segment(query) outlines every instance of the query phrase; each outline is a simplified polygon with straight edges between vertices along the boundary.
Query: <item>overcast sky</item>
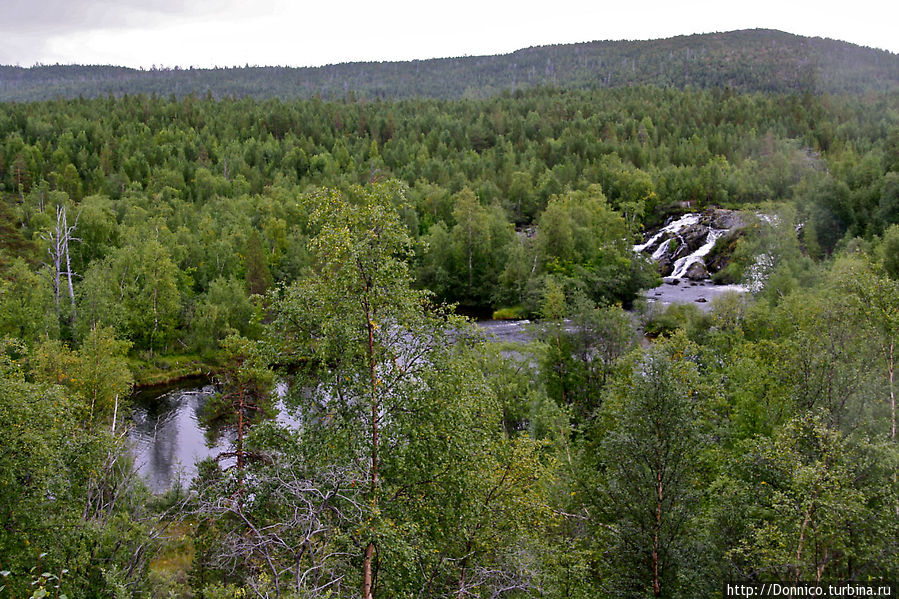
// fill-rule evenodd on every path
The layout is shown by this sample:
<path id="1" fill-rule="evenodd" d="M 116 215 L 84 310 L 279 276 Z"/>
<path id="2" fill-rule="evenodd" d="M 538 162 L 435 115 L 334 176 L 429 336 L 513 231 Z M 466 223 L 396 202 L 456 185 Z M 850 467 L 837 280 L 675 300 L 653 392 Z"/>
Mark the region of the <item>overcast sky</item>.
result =
<path id="1" fill-rule="evenodd" d="M 655 39 L 678 35 L 762 27 L 804 35 L 838 39 L 899 53 L 899 2 L 892 0 L 817 1 L 797 0 L 763 0 L 735 2 L 724 0 L 575 1 L 571 0 L 517 1 L 465 0 L 437 3 L 424 0 L 339 1 L 239 0 L 0 0 L 0 64 L 109 64 L 139 67 L 266 65 L 312 66 L 359 60 L 375 61 L 505 53 L 528 46 L 612 39 Z"/>

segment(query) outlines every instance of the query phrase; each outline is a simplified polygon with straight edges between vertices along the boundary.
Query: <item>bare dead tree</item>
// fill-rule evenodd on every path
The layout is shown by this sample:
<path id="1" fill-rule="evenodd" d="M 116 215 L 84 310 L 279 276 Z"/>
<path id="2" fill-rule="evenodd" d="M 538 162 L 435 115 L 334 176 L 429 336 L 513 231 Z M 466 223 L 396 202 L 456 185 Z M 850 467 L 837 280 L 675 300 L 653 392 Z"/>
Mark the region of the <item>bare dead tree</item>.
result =
<path id="1" fill-rule="evenodd" d="M 102 466 L 90 476 L 85 487 L 84 502 L 80 525 L 91 530 L 111 530 L 120 525 L 116 523 L 116 518 L 125 512 L 131 521 L 145 529 L 136 541 L 120 540 L 111 549 L 122 569 L 123 579 L 126 585 L 137 587 L 148 565 L 162 545 L 161 540 L 168 532 L 169 527 L 178 520 L 177 515 L 183 511 L 183 502 L 161 513 L 155 513 L 148 510 L 143 500 L 143 493 L 140 489 L 143 483 L 128 457 L 130 453 L 126 430 L 113 437 Z M 91 563 L 101 549 L 101 542 L 95 542 L 91 549 Z"/>
<path id="2" fill-rule="evenodd" d="M 56 226 L 49 233 L 41 236 L 49 243 L 48 253 L 50 257 L 50 263 L 42 263 L 48 267 L 53 287 L 57 318 L 60 319 L 60 307 L 61 277 L 66 276 L 68 283 L 68 287 L 71 305 L 71 322 L 73 327 L 77 316 L 73 282 L 74 273 L 71 268 L 69 248 L 69 243 L 82 241 L 71 234 L 77 229 L 77 224 L 80 214 L 76 216 L 75 223 L 69 226 L 67 222 L 67 208 L 63 205 L 57 205 L 56 210 Z M 63 271 L 63 260 L 65 264 Z"/>
<path id="3" fill-rule="evenodd" d="M 540 576 L 538 561 L 535 553 L 530 551 L 525 547 L 520 547 L 509 553 L 501 556 L 491 564 L 483 564 L 470 569 L 469 575 L 461 579 L 457 588 L 449 588 L 439 596 L 449 599 L 463 599 L 469 597 L 500 599 L 509 595 L 520 596 L 542 596 L 541 589 L 538 583 Z M 472 556 L 463 557 L 448 561 L 457 561 L 466 559 Z M 420 598 L 431 595 L 419 593 Z"/>
<path id="4" fill-rule="evenodd" d="M 229 492 L 234 486 L 227 481 L 216 481 L 199 492 L 192 515 L 217 521 L 221 532 L 208 564 L 233 576 L 241 576 L 247 587 L 260 599 L 277 598 L 290 590 L 304 597 L 322 597 L 332 592 L 341 597 L 350 589 L 343 579 L 354 570 L 351 563 L 357 556 L 357 550 L 337 541 L 348 527 L 362 520 L 365 509 L 361 489 L 354 485 L 360 474 L 336 467 L 313 473 L 307 472 L 301 461 L 289 461 L 282 455 L 276 460 L 267 460 L 246 474 L 242 493 Z"/>

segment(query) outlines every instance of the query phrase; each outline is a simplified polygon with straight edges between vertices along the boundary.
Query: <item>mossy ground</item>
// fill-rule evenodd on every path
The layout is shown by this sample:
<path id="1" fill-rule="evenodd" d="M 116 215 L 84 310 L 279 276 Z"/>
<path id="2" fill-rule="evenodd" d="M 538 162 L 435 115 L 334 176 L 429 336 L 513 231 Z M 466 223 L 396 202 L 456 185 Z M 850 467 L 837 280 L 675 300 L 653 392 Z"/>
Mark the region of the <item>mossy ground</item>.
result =
<path id="1" fill-rule="evenodd" d="M 128 363 L 133 375 L 136 387 L 144 387 L 171 384 L 183 379 L 206 376 L 213 374 L 220 368 L 220 356 L 212 356 L 195 354 L 173 355 L 152 355 L 142 354 L 129 356 Z"/>

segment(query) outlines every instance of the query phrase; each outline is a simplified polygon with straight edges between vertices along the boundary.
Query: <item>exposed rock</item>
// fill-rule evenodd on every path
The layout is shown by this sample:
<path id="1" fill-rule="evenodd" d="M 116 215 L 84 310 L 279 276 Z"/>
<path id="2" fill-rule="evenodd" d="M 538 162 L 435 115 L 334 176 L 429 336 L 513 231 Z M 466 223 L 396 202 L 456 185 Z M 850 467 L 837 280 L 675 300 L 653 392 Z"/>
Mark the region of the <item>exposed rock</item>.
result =
<path id="1" fill-rule="evenodd" d="M 530 225 L 526 226 L 516 226 L 516 234 L 520 237 L 530 239 L 536 237 L 537 229 L 536 225 Z"/>
<path id="2" fill-rule="evenodd" d="M 712 274 L 716 273 L 724 269 L 728 264 L 736 248 L 738 239 L 743 236 L 745 229 L 737 229 L 731 231 L 719 238 L 709 254 L 704 259 L 708 271 Z"/>
<path id="3" fill-rule="evenodd" d="M 714 208 L 699 214 L 694 213 L 669 217 L 662 229 L 646 234 L 645 245 L 640 245 L 638 249 L 656 261 L 662 277 L 669 277 L 675 273 L 675 262 L 688 256 L 694 256 L 700 260 L 693 264 L 688 272 L 678 271 L 678 277 L 695 281 L 703 281 L 708 279 L 710 273 L 717 273 L 726 266 L 744 226 L 740 213 L 730 210 Z M 699 250 L 717 237 L 718 239 L 712 248 L 705 247 L 700 254 Z M 722 235 L 723 230 L 728 232 Z"/>
<path id="4" fill-rule="evenodd" d="M 694 252 L 702 246 L 709 232 L 708 226 L 698 223 L 690 226 L 683 229 L 678 236 L 681 242 L 674 254 L 675 259 L 688 255 Z"/>
<path id="5" fill-rule="evenodd" d="M 717 229 L 723 229 L 734 230 L 746 226 L 742 219 L 740 213 L 732 210 L 714 209 L 711 214 L 710 222 L 710 226 Z"/>
<path id="6" fill-rule="evenodd" d="M 680 281 L 676 278 L 671 278 L 669 279 L 664 279 L 664 283 L 671 285 L 678 285 Z"/>
<path id="7" fill-rule="evenodd" d="M 694 301 L 697 303 L 706 303 L 708 300 L 705 298 L 701 297 L 697 299 Z"/>
<path id="8" fill-rule="evenodd" d="M 673 237 L 673 233 L 664 232 L 659 238 L 652 243 L 646 246 L 643 252 L 652 255 L 659 249 L 659 247 L 672 237 Z"/>
<path id="9" fill-rule="evenodd" d="M 687 268 L 686 275 L 687 278 L 693 281 L 701 281 L 707 279 L 709 274 L 703 262 L 701 260 L 694 263 Z"/>
<path id="10" fill-rule="evenodd" d="M 666 253 L 658 258 L 657 263 L 660 273 L 662 277 L 666 277 L 670 276 L 673 271 L 674 265 L 674 260 L 672 255 Z"/>

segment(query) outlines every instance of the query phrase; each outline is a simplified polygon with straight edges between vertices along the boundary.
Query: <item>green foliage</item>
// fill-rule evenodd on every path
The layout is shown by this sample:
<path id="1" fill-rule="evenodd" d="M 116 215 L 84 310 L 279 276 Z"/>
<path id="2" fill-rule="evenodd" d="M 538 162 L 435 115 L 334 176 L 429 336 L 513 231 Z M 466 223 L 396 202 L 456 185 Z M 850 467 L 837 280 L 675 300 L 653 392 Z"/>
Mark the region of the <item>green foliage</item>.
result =
<path id="1" fill-rule="evenodd" d="M 570 412 L 575 427 L 588 421 L 600 404 L 606 384 L 613 373 L 619 358 L 632 349 L 635 339 L 633 325 L 628 315 L 619 307 L 596 307 L 586 297 L 577 296 L 569 303 L 555 284 L 549 284 L 543 311 L 544 323 L 539 335 L 540 343 L 538 347 L 539 371 L 547 393 L 557 404 Z"/>
<path id="2" fill-rule="evenodd" d="M 455 207 L 452 214 L 455 224 L 449 231 L 441 223 L 434 226 L 424 240 L 429 249 L 424 255 L 419 273 L 419 281 L 442 298 L 460 300 L 467 305 L 485 305 L 496 292 L 496 283 L 505 263 L 505 254 L 514 237 L 512 229 L 501 209 L 496 205 L 489 207 L 482 206 L 472 192 L 466 189 L 455 197 Z"/>
<path id="3" fill-rule="evenodd" d="M 891 225 L 885 232 L 883 238 L 881 248 L 882 261 L 883 269 L 888 276 L 895 280 L 899 280 L 899 226 L 895 225 Z"/>
<path id="4" fill-rule="evenodd" d="M 71 596 L 94 596 L 105 591 L 104 571 L 111 563 L 127 566 L 129 572 L 120 574 L 118 582 L 133 589 L 140 584 L 145 574 L 147 551 L 152 546 L 140 486 L 134 479 L 127 447 L 120 437 L 113 437 L 106 428 L 84 429 L 85 398 L 59 385 L 27 382 L 21 373 L 4 372 L 0 378 L 0 502 L 0 568 L 12 572 L 6 579 L 7 592 L 22 597 L 40 587 L 56 597 L 55 583 L 61 580 L 62 592 Z M 29 570 L 37 583 L 29 588 Z"/>
<path id="5" fill-rule="evenodd" d="M 112 326 L 118 334 L 133 341 L 137 347 L 154 350 L 165 348 L 171 341 L 181 306 L 181 296 L 177 283 L 178 271 L 165 247 L 153 238 L 117 249 L 106 258 L 91 265 L 85 274 L 81 290 L 82 299 L 79 317 L 82 335 L 96 325 Z"/>
<path id="6" fill-rule="evenodd" d="M 353 190 L 354 206 L 336 193 L 311 197 L 314 224 L 321 229 L 310 243 L 316 269 L 287 290 L 280 304 L 273 331 L 280 351 L 298 352 L 310 361 L 306 372 L 312 391 L 293 394 L 291 400 L 305 417 L 316 415 L 302 430 L 303 455 L 316 456 L 310 464 L 322 472 L 346 472 L 358 483 L 360 519 L 345 524 L 353 534 L 356 555 L 370 555 L 353 579 L 361 587 L 369 567 L 378 572 L 376 594 L 392 596 L 421 592 L 428 594 L 501 584 L 502 576 L 524 577 L 508 552 L 529 529 L 528 523 L 546 518 L 539 499 L 540 461 L 534 445 L 525 438 L 503 438 L 500 406 L 477 367 L 473 345 L 460 339 L 455 347 L 446 345 L 446 336 L 471 335 L 463 321 L 429 305 L 426 294 L 412 289 L 406 260 L 412 243 L 391 205 L 402 190 L 390 183 Z M 496 571 L 482 580 L 487 563 Z"/>
<path id="7" fill-rule="evenodd" d="M 241 486 L 247 461 L 258 457 L 245 449 L 245 439 L 253 425 L 272 413 L 272 389 L 274 385 L 274 373 L 268 368 L 263 350 L 258 343 L 233 334 L 223 341 L 223 364 L 215 379 L 220 391 L 204 405 L 204 417 L 209 425 L 207 433 L 211 441 L 215 441 L 227 431 L 234 431 L 233 450 L 220 453 L 217 459 L 234 458 L 237 484 Z"/>
<path id="8" fill-rule="evenodd" d="M 899 282 L 873 271 L 868 259 L 849 256 L 837 262 L 833 269 L 836 288 L 847 295 L 850 312 L 854 318 L 866 331 L 870 337 L 870 344 L 874 349 L 881 367 L 886 375 L 886 383 L 890 409 L 890 439 L 897 440 L 899 429 L 897 425 L 896 394 L 894 375 L 896 358 L 895 346 L 899 337 Z"/>
<path id="9" fill-rule="evenodd" d="M 615 380 L 607 403 L 597 421 L 600 452 L 597 456 L 598 492 L 590 507 L 596 512 L 596 535 L 612 549 L 603 555 L 603 575 L 619 596 L 696 596 L 696 589 L 689 587 L 687 575 L 693 566 L 691 522 L 698 514 L 700 464 L 705 442 L 698 415 L 706 411 L 710 399 L 700 380 L 695 358 L 698 349 L 679 335 L 635 356 L 627 371 Z"/>
<path id="10" fill-rule="evenodd" d="M 544 271 L 563 278 L 568 286 L 579 291 L 595 302 L 631 301 L 638 289 L 654 285 L 659 276 L 640 263 L 641 258 L 634 256 L 628 243 L 629 235 L 627 224 L 623 217 L 609 207 L 599 186 L 592 186 L 585 191 L 552 198 L 538 221 L 537 252 Z"/>
<path id="11" fill-rule="evenodd" d="M 193 346 L 198 350 L 210 350 L 216 348 L 230 334 L 251 335 L 257 332 L 258 327 L 254 321 L 255 309 L 249 298 L 244 284 L 234 277 L 226 279 L 219 278 L 212 281 L 207 292 L 197 300 L 192 319 L 191 335 Z"/>
<path id="12" fill-rule="evenodd" d="M 273 280 L 258 232 L 253 229 L 247 242 L 245 262 L 247 289 L 250 294 L 262 295 L 273 285 Z"/>
<path id="13" fill-rule="evenodd" d="M 273 283 L 295 280 L 308 265 L 308 213 L 295 199 L 313 186 L 327 185 L 346 190 L 360 181 L 399 178 L 411 187 L 401 216 L 413 237 L 422 236 L 414 269 L 418 286 L 433 290 L 443 299 L 475 307 L 522 304 L 535 313 L 545 275 L 565 276 L 566 293 L 578 288 L 596 301 L 631 303 L 639 287 L 654 284 L 653 268 L 628 253 L 629 238 L 673 209 L 727 201 L 738 207 L 771 199 L 798 203 L 794 222 L 802 224 L 802 248 L 813 257 L 827 256 L 845 236 L 880 234 L 889 223 L 892 182 L 888 133 L 894 129 L 890 95 L 829 97 L 736 93 L 731 91 L 642 88 L 582 90 L 533 89 L 476 100 L 379 102 L 269 101 L 147 97 L 3 105 L 0 114 L 4 161 L 0 167 L 7 252 L 35 261 L 35 242 L 53 223 L 53 208 L 64 203 L 77 224 L 70 250 L 80 317 L 75 338 L 81 338 L 95 321 L 110 325 L 141 348 L 167 351 L 193 343 L 198 350 L 214 349 L 219 333 L 191 340 L 195 315 L 207 319 L 208 311 L 196 309 L 215 280 L 245 279 L 252 294 Z M 177 306 L 150 323 L 135 316 L 153 313 L 132 296 L 151 294 L 155 286 L 115 268 L 123 257 L 153 264 L 148 242 L 158 241 L 176 268 Z M 723 275 L 735 280 L 754 263 L 755 253 L 739 251 Z M 786 286 L 805 283 L 794 268 L 777 274 Z M 171 296 L 169 285 L 159 285 L 160 298 Z M 101 263 L 110 280 L 99 284 Z M 75 168 L 78 177 L 55 179 Z M 162 264 L 156 278 L 166 280 Z M 520 228 L 513 237 L 510 220 Z"/>
<path id="14" fill-rule="evenodd" d="M 33 272 L 22 259 L 14 259 L 0 280 L 0 334 L 10 335 L 31 343 L 45 335 L 53 337 L 58 336 L 58 323 L 53 306 L 53 297 L 49 279 Z"/>
<path id="15" fill-rule="evenodd" d="M 128 408 L 129 365 L 141 380 L 208 372 L 222 355 L 222 396 L 206 405 L 224 427 L 247 421 L 232 452 L 245 458 L 240 469 L 204 464 L 182 517 L 192 521 L 190 591 L 205 596 L 358 595 L 369 562 L 377 596 L 506 595 L 558 597 L 644 596 L 657 580 L 663 596 L 711 596 L 725 579 L 812 577 L 897 577 L 895 408 L 897 123 L 895 91 L 852 95 L 793 94 L 793 89 L 865 89 L 896 78 L 867 76 L 890 68 L 882 55 L 865 77 L 837 62 L 872 55 L 846 46 L 766 32 L 721 35 L 704 54 L 694 46 L 708 38 L 636 44 L 661 62 L 610 61 L 604 44 L 583 46 L 574 62 L 558 47 L 515 55 L 520 66 L 583 89 L 534 88 L 494 94 L 490 85 L 448 88 L 471 61 L 421 63 L 414 83 L 427 94 L 466 94 L 463 100 L 357 101 L 380 94 L 404 65 L 365 67 L 391 74 L 346 101 L 134 96 L 0 104 L 0 566 L 17 597 L 43 572 L 60 578 L 68 596 L 147 596 L 146 563 L 155 544 L 148 506 L 179 508 L 144 496 L 125 448 L 110 432 Z M 649 315 L 643 349 L 636 349 L 630 305 L 640 288 L 657 283 L 654 268 L 630 252 L 635 236 L 675 211 L 721 203 L 744 209 L 745 230 L 712 252 L 732 255 L 718 279 L 751 282 L 756 295 L 722 297 L 706 313 L 682 305 Z M 499 305 L 496 315 L 540 315 L 534 344 L 484 347 L 476 330 L 432 301 L 434 296 L 478 311 Z M 68 251 L 77 303 L 54 303 L 45 239 L 63 205 L 75 227 Z M 291 418 L 255 419 L 253 406 L 271 407 L 269 362 L 283 366 Z M 613 80 L 596 89 L 590 57 L 601 50 Z M 265 69 L 230 72 L 228 89 L 245 94 L 241 76 L 275 76 Z M 186 592 L 188 580 L 157 578 L 156 594 Z M 333 86 L 359 75 L 339 66 L 321 70 Z M 477 67 L 502 79 L 515 73 L 491 58 Z M 155 73 L 157 83 L 172 75 L 205 82 L 221 73 Z M 658 494 L 656 450 L 664 455 L 664 493 Z M 613 87 L 647 79 L 666 87 Z"/>
<path id="16" fill-rule="evenodd" d="M 520 305 L 499 308 L 493 312 L 492 319 L 497 320 L 520 320 L 526 317 L 527 313 L 524 307 Z"/>
<path id="17" fill-rule="evenodd" d="M 64 343 L 53 340 L 46 340 L 36 346 L 31 356 L 35 376 L 49 383 L 63 384 L 74 392 L 84 403 L 82 416 L 87 427 L 111 424 L 114 429 L 113 415 L 124 416 L 133 382 L 132 375 L 127 363 L 126 356 L 131 344 L 125 341 L 117 340 L 112 329 L 108 327 L 93 327 L 77 351 L 72 351 Z"/>
<path id="18" fill-rule="evenodd" d="M 771 438 L 761 438 L 751 443 L 741 459 L 739 485 L 750 492 L 743 492 L 743 501 L 749 503 L 745 518 L 749 521 L 746 537 L 731 553 L 734 560 L 763 580 L 790 580 L 851 578 L 861 571 L 886 573 L 895 565 L 881 559 L 878 553 L 895 551 L 894 487 L 895 482 L 880 487 L 888 480 L 877 461 L 889 455 L 888 462 L 895 461 L 895 447 L 888 448 L 861 437 L 846 437 L 826 425 L 825 420 L 812 412 L 790 420 Z"/>
<path id="19" fill-rule="evenodd" d="M 88 334 L 78 351 L 78 362 L 69 379 L 71 386 L 89 402 L 89 422 L 112 422 L 115 429 L 114 415 L 119 406 L 126 404 L 133 382 L 125 357 L 131 345 L 129 342 L 116 340 L 111 328 L 94 327 Z"/>
<path id="20" fill-rule="evenodd" d="M 652 338 L 663 336 L 669 336 L 678 330 L 682 330 L 691 333 L 698 327 L 702 326 L 701 323 L 704 318 L 701 310 L 693 304 L 683 304 L 673 303 L 667 306 L 659 308 L 654 307 L 648 314 L 643 328 L 646 336 Z"/>
<path id="21" fill-rule="evenodd" d="M 73 260 L 72 268 L 77 273 L 83 273 L 91 262 L 102 258 L 112 249 L 118 245 L 119 229 L 115 211 L 115 204 L 110 198 L 103 195 L 91 195 L 80 202 L 77 214 L 77 235 L 80 241 L 73 244 L 71 249 Z"/>

